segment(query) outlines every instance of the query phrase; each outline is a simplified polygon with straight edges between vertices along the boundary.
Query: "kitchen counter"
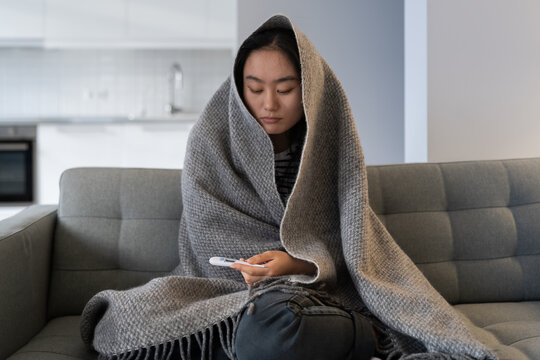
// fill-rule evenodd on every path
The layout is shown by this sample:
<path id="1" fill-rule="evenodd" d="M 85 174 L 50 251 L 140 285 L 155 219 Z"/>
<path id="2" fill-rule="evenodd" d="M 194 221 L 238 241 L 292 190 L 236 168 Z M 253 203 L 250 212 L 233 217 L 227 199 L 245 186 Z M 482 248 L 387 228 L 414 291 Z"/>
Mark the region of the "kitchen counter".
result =
<path id="1" fill-rule="evenodd" d="M 56 203 L 59 197 L 58 184 L 62 173 L 67 169 L 77 167 L 124 167 L 147 168 L 182 168 L 185 155 L 185 150 L 190 131 L 199 117 L 199 113 L 180 113 L 173 116 L 153 117 L 103 116 L 12 117 L 8 118 L 0 118 L 0 139 L 4 133 L 12 139 L 24 137 L 34 140 L 36 180 L 36 203 Z"/>
<path id="2" fill-rule="evenodd" d="M 105 115 L 85 116 L 54 116 L 34 117 L 30 116 L 10 117 L 0 118 L 0 126 L 23 125 L 56 124 L 118 124 L 131 123 L 135 124 L 162 123 L 194 123 L 199 117 L 200 113 L 188 112 L 184 113 L 179 113 L 168 116 L 109 116 Z"/>

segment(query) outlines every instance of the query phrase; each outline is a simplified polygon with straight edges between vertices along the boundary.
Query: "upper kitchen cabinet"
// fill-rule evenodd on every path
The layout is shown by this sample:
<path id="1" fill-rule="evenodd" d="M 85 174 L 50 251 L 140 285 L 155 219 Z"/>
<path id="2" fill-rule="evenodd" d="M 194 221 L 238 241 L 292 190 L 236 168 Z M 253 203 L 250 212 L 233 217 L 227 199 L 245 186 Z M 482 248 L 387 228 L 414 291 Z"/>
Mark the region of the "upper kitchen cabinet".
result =
<path id="1" fill-rule="evenodd" d="M 236 0 L 127 0 L 127 35 L 128 39 L 142 43 L 147 43 L 147 47 L 193 47 L 230 48 L 234 47 L 236 28 Z"/>
<path id="2" fill-rule="evenodd" d="M 41 45 L 44 37 L 44 23 L 43 19 L 44 5 L 44 0 L 0 0 L 0 45 L 22 46 L 29 45 Z"/>
<path id="3" fill-rule="evenodd" d="M 49 47 L 94 47 L 129 48 L 233 48 L 235 43 L 236 13 L 236 0 L 95 0 L 90 2 L 81 0 L 45 0 L 45 45 Z"/>
<path id="4" fill-rule="evenodd" d="M 45 37 L 47 46 L 81 46 L 95 44 L 100 46 L 104 45 L 117 43 L 123 41 L 125 37 L 125 0 L 95 0 L 91 1 L 71 0 L 46 0 L 45 23 Z"/>
<path id="5" fill-rule="evenodd" d="M 165 41 L 184 40 L 192 41 L 197 39 L 201 40 L 205 40 L 206 36 L 205 32 L 206 22 L 206 1 L 180 0 L 128 0 L 127 21 L 128 38 L 132 39 Z"/>

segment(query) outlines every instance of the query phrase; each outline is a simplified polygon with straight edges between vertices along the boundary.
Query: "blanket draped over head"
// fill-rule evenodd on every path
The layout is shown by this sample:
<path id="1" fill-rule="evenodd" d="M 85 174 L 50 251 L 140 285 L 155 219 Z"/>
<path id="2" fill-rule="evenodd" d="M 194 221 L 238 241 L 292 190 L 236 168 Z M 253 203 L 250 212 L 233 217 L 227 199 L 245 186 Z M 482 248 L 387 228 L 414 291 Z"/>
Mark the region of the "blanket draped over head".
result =
<path id="1" fill-rule="evenodd" d="M 145 285 L 125 291 L 106 290 L 95 295 L 86 306 L 82 316 L 81 331 L 84 341 L 98 351 L 102 359 L 167 358 L 175 351 L 188 360 L 190 347 L 201 347 L 202 358 L 211 358 L 212 341 L 218 338 L 230 359 L 236 359 L 234 344 L 235 330 L 242 312 L 254 297 L 271 290 L 328 294 L 345 308 L 369 313 L 380 326 L 380 350 L 393 359 L 495 359 L 494 355 L 472 336 L 455 311 L 433 288 L 413 263 L 397 245 L 369 206 L 365 164 L 351 111 L 343 89 L 332 71 L 304 34 L 285 16 L 277 15 L 265 22 L 257 31 L 272 28 L 285 28 L 294 30 L 300 54 L 303 101 L 307 128 L 297 180 L 286 206 L 281 201 L 274 179 L 274 154 L 271 140 L 247 109 L 232 78 L 227 79 L 211 99 L 190 134 L 182 177 L 183 209 L 179 233 L 180 265 L 168 276 L 154 279 Z M 237 270 L 209 265 L 209 257 L 247 258 L 268 250 L 281 250 L 317 265 L 316 276 L 296 275 L 261 281 L 250 290 Z"/>

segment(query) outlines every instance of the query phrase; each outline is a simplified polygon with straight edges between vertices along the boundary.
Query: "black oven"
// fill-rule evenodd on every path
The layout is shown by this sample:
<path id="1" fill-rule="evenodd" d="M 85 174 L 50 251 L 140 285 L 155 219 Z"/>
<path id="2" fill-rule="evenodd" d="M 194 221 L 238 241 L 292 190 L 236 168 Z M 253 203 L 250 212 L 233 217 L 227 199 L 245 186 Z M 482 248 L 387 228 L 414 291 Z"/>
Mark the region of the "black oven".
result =
<path id="1" fill-rule="evenodd" d="M 34 202 L 35 175 L 35 126 L 0 126 L 0 203 L 30 203 Z"/>

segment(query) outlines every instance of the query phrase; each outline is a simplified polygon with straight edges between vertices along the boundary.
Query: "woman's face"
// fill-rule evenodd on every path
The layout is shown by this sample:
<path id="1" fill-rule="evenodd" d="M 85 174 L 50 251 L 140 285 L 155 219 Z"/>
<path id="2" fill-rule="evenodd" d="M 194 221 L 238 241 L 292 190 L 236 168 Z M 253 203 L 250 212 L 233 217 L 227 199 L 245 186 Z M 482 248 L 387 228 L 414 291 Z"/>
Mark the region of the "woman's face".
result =
<path id="1" fill-rule="evenodd" d="M 279 135 L 288 131 L 302 119 L 303 114 L 301 82 L 292 63 L 282 51 L 271 49 L 261 49 L 251 52 L 246 61 L 243 73 L 243 97 L 250 112 L 269 135 Z"/>

